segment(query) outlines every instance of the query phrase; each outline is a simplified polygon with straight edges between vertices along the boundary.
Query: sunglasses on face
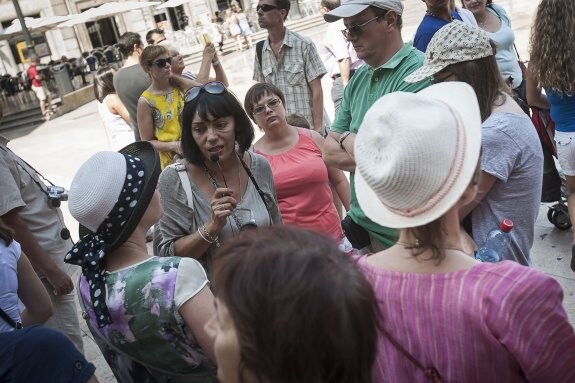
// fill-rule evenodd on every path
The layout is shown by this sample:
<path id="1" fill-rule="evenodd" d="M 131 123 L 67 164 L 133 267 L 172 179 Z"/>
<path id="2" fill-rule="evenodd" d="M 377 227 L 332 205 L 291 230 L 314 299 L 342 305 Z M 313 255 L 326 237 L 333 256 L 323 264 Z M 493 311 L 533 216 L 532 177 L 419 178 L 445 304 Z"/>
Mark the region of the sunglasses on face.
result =
<path id="1" fill-rule="evenodd" d="M 184 102 L 187 103 L 193 100 L 203 91 L 204 91 L 210 94 L 217 95 L 223 94 L 226 90 L 225 85 L 221 82 L 209 82 L 204 85 L 190 88 L 186 93 L 184 97 Z"/>
<path id="2" fill-rule="evenodd" d="M 358 25 L 354 25 L 341 31 L 345 39 L 346 38 L 347 39 L 360 36 L 371 22 L 380 18 L 384 17 L 387 12 L 386 10 L 385 12 L 371 19 L 370 19 L 363 23 Z"/>
<path id="3" fill-rule="evenodd" d="M 256 8 L 256 12 L 259 12 L 260 10 L 263 12 L 268 12 L 275 9 L 279 9 L 279 7 L 272 5 L 265 4 L 261 5 L 258 5 Z"/>
<path id="4" fill-rule="evenodd" d="M 264 113 L 269 106 L 270 109 L 274 109 L 279 106 L 280 102 L 280 99 L 276 98 L 274 98 L 269 101 L 263 105 L 259 105 L 253 108 L 253 113 L 254 115 L 258 115 Z"/>
<path id="5" fill-rule="evenodd" d="M 163 59 L 159 59 L 153 62 L 152 65 L 156 65 L 158 68 L 162 68 L 166 67 L 167 63 L 171 65 L 172 58 L 170 57 Z"/>

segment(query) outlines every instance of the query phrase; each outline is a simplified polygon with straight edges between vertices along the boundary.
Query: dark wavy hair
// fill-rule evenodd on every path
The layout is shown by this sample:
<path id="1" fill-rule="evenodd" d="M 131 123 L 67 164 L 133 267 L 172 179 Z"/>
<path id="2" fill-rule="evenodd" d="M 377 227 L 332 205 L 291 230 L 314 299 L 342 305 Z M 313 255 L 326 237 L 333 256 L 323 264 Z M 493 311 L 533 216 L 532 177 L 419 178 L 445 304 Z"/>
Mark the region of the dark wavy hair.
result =
<path id="1" fill-rule="evenodd" d="M 530 41 L 530 54 L 529 69 L 536 79 L 539 86 L 552 89 L 557 92 L 572 96 L 575 92 L 575 2 L 571 0 L 542 0 L 538 6 L 535 18 L 532 25 Z"/>
<path id="2" fill-rule="evenodd" d="M 287 226 L 273 226 L 242 233 L 222 246 L 215 255 L 212 278 L 214 295 L 225 304 L 234 323 L 240 347 L 239 380 L 243 381 L 246 373 L 254 375 L 259 382 L 306 383 L 372 383 L 372 366 L 376 358 L 378 332 L 380 321 L 377 302 L 371 285 L 350 257 L 340 252 L 333 240 L 305 230 Z"/>
<path id="3" fill-rule="evenodd" d="M 96 99 L 101 103 L 108 94 L 116 93 L 113 82 L 113 77 L 114 75 L 112 67 L 108 66 L 99 68 L 94 79 L 94 91 Z"/>
<path id="4" fill-rule="evenodd" d="M 223 94 L 211 94 L 202 90 L 195 99 L 185 103 L 182 114 L 181 123 L 181 127 L 182 131 L 181 138 L 182 151 L 185 158 L 192 164 L 201 165 L 204 159 L 193 137 L 191 125 L 196 112 L 202 120 L 206 121 L 230 116 L 234 117 L 236 142 L 238 143 L 238 149 L 241 156 L 250 147 L 254 138 L 254 128 L 248 116 L 235 96 L 226 89 Z"/>

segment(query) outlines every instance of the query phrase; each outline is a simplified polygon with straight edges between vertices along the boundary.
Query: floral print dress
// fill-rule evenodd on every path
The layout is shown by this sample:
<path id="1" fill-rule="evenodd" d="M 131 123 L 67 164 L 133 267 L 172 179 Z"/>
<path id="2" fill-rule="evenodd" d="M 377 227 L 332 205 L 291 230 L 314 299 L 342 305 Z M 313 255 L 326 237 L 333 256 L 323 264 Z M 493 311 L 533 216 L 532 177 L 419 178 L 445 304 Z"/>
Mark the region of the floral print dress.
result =
<path id="1" fill-rule="evenodd" d="M 114 272 L 106 272 L 107 304 L 113 323 L 102 328 L 97 327 L 94 312 L 92 308 L 87 281 L 82 275 L 79 282 L 80 298 L 90 330 L 119 382 L 216 382 L 216 370 L 193 337 L 186 331 L 184 322 L 178 311 L 181 305 L 191 298 L 206 286 L 208 282 L 204 269 L 196 260 L 177 257 L 152 257 L 147 260 Z"/>

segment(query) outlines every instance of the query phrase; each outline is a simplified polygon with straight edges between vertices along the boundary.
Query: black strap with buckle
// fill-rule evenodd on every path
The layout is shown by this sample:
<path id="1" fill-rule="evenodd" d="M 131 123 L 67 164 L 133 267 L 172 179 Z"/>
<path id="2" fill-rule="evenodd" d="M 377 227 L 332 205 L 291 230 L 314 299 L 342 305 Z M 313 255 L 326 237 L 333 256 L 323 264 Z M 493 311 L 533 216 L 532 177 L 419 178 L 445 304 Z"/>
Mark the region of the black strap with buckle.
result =
<path id="1" fill-rule="evenodd" d="M 18 322 L 15 322 L 5 311 L 0 308 L 0 317 L 7 323 L 12 327 L 15 329 L 21 329 L 23 328 L 22 323 Z"/>

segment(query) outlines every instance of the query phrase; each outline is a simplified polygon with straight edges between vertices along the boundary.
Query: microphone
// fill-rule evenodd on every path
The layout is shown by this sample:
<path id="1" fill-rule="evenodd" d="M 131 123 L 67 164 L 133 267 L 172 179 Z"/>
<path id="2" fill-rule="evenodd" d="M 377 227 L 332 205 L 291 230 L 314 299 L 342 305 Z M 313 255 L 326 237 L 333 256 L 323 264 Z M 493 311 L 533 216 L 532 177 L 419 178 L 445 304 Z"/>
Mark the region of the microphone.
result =
<path id="1" fill-rule="evenodd" d="M 210 155 L 210 160 L 215 163 L 216 163 L 221 174 L 225 185 L 227 189 L 228 187 L 227 182 L 223 171 L 220 164 L 219 159 L 219 155 L 216 153 Z"/>

